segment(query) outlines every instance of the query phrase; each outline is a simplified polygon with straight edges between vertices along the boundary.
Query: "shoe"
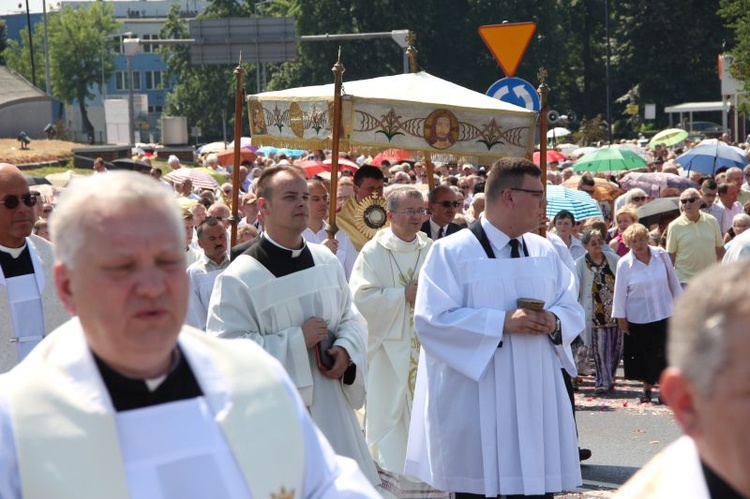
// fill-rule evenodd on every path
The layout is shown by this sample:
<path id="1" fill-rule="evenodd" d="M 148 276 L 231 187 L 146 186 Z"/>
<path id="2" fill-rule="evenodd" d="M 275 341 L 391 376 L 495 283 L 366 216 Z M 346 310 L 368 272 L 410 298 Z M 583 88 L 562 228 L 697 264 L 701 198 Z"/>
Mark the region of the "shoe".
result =
<path id="1" fill-rule="evenodd" d="M 640 400 L 641 403 L 650 403 L 651 401 L 651 389 L 646 389 L 648 390 L 644 390 L 639 400 Z"/>
<path id="2" fill-rule="evenodd" d="M 606 388 L 602 387 L 598 387 L 594 390 L 596 394 L 603 394 L 607 392 L 608 391 Z"/>
<path id="3" fill-rule="evenodd" d="M 579 455 L 579 461 L 583 461 L 587 460 L 592 456 L 592 452 L 590 449 L 582 448 L 578 447 Z"/>

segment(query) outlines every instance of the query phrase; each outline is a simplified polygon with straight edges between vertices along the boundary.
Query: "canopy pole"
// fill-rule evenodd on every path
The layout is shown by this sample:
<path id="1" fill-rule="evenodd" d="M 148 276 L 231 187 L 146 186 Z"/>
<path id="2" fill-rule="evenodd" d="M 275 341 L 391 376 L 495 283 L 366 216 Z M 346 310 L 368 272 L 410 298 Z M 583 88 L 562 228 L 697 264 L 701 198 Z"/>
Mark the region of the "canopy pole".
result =
<path id="1" fill-rule="evenodd" d="M 540 98 L 540 111 L 539 120 L 540 142 L 540 159 L 541 179 L 543 186 L 545 198 L 547 189 L 547 159 L 546 155 L 547 151 L 546 135 L 548 126 L 547 121 L 549 88 L 546 82 L 548 71 L 542 67 L 537 74 L 540 84 L 537 90 Z M 546 238 L 546 227 L 540 227 L 540 235 Z"/>
<path id="2" fill-rule="evenodd" d="M 232 177 L 232 216 L 230 217 L 231 227 L 231 248 L 237 244 L 237 228 L 240 218 L 238 210 L 239 202 L 239 176 L 241 153 L 242 120 L 243 114 L 243 100 L 244 96 L 243 87 L 243 71 L 241 65 L 241 51 L 239 61 L 234 71 L 236 79 L 235 111 L 234 144 L 234 155 Z"/>
<path id="3" fill-rule="evenodd" d="M 334 239 L 338 228 L 336 224 L 337 190 L 339 167 L 339 162 L 340 138 L 342 126 L 342 86 L 343 76 L 345 69 L 341 61 L 341 48 L 339 45 L 338 52 L 338 58 L 332 69 L 334 76 L 334 99 L 332 127 L 332 147 L 331 170 L 331 177 L 329 197 L 329 224 L 327 229 L 328 239 Z"/>
<path id="4" fill-rule="evenodd" d="M 409 63 L 409 73 L 417 73 L 419 70 L 417 60 L 417 51 L 413 43 L 416 41 L 416 34 L 410 30 L 406 36 L 407 48 L 406 52 Z"/>
<path id="5" fill-rule="evenodd" d="M 429 152 L 425 152 L 424 154 L 426 171 L 427 175 L 429 192 L 435 187 L 434 176 L 434 165 L 431 159 L 431 155 Z"/>

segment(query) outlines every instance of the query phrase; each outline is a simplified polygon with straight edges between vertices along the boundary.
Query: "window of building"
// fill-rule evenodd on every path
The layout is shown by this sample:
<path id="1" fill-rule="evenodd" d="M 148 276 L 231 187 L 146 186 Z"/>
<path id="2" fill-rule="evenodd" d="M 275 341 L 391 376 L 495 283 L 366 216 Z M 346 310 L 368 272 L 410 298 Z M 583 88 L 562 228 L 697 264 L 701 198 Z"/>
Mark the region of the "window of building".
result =
<path id="1" fill-rule="evenodd" d="M 119 91 L 125 90 L 129 90 L 129 79 L 127 71 L 115 71 L 115 89 Z M 134 81 L 133 90 L 141 90 L 141 77 L 139 71 L 133 71 L 133 83 Z"/>
<path id="2" fill-rule="evenodd" d="M 152 106 L 148 106 L 148 112 L 151 113 L 162 113 L 163 111 L 163 106 L 159 105 L 156 105 Z"/>
<path id="3" fill-rule="evenodd" d="M 162 88 L 162 71 L 145 71 L 145 88 L 150 90 Z"/>
<path id="4" fill-rule="evenodd" d="M 150 53 L 157 52 L 160 44 L 150 43 L 142 43 L 144 53 Z M 158 40 L 160 35 L 156 34 L 147 34 L 142 37 L 143 40 Z"/>

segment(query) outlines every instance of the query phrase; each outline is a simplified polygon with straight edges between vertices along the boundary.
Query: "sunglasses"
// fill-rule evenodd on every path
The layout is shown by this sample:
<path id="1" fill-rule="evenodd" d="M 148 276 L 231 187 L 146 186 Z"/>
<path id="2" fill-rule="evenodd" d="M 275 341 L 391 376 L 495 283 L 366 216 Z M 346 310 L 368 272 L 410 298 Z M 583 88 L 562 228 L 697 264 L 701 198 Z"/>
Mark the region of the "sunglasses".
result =
<path id="1" fill-rule="evenodd" d="M 635 196 L 631 198 L 631 202 L 632 201 L 638 202 L 643 201 L 647 199 L 645 196 Z"/>
<path id="2" fill-rule="evenodd" d="M 679 199 L 682 204 L 684 204 L 692 203 L 698 200 L 698 198 L 694 197 L 690 198 Z"/>
<path id="3" fill-rule="evenodd" d="M 449 207 L 457 208 L 461 206 L 461 203 L 457 201 L 452 201 L 454 202 L 448 201 L 446 201 L 448 200 L 436 203 L 444 208 L 451 208 Z"/>
<path id="4" fill-rule="evenodd" d="M 0 203 L 2 204 L 9 210 L 13 210 L 17 208 L 22 201 L 25 206 L 31 207 L 35 206 L 38 200 L 38 196 L 33 193 L 27 193 L 21 196 L 7 195 Z"/>

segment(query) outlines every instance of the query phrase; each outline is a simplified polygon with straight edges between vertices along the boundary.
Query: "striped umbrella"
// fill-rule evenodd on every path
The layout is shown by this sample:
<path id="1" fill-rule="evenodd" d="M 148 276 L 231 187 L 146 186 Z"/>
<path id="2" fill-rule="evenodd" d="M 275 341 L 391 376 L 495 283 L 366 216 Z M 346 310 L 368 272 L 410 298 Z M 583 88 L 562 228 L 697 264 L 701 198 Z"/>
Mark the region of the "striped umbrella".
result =
<path id="1" fill-rule="evenodd" d="M 547 186 L 547 203 L 546 214 L 548 218 L 553 218 L 560 210 L 567 210 L 573 213 L 576 221 L 592 218 L 602 218 L 602 211 L 597 202 L 587 192 L 567 188 L 562 186 L 552 185 Z"/>

